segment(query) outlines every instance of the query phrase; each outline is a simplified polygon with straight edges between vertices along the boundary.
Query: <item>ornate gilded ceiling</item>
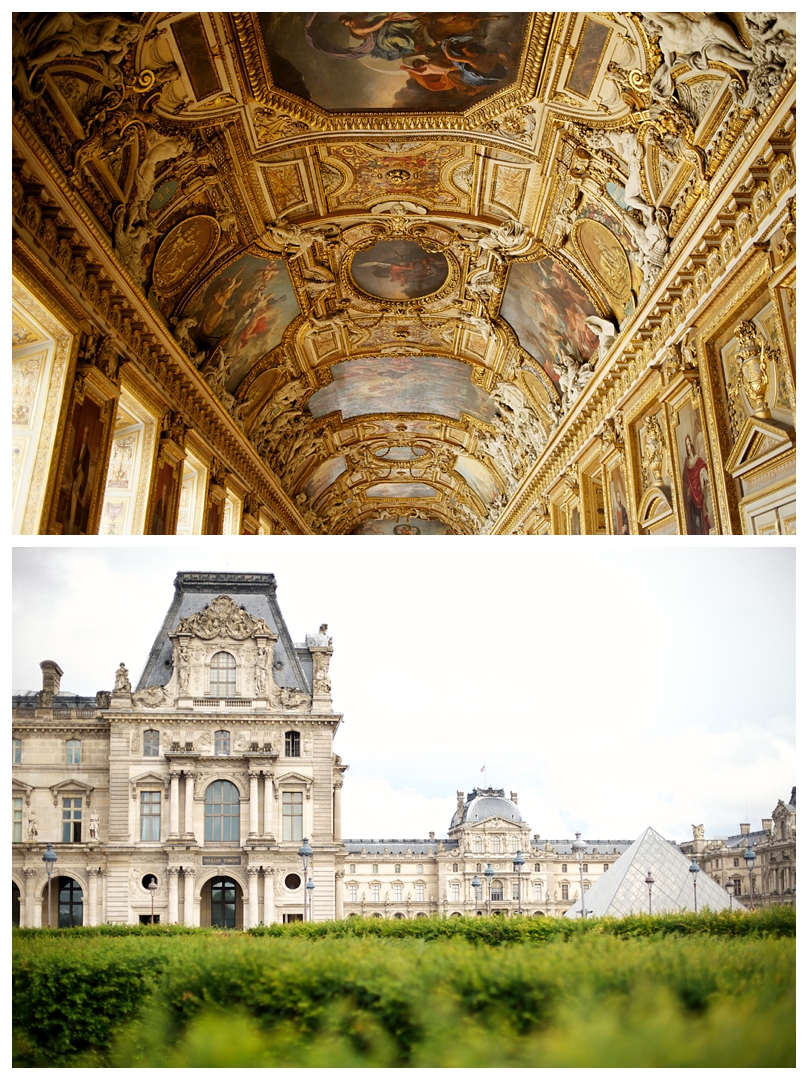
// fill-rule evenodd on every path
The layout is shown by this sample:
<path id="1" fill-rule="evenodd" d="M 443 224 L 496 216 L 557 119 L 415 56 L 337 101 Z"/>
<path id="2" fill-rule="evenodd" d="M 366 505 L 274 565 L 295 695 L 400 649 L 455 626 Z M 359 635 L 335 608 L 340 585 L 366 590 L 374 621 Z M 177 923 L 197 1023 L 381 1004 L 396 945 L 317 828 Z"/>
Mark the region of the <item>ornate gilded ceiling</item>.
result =
<path id="1" fill-rule="evenodd" d="M 109 239 L 116 256 L 185 354 L 189 370 L 218 399 L 313 530 L 328 532 L 488 532 L 640 307 L 734 137 L 731 119 L 765 99 L 764 75 L 793 63 L 782 43 L 794 32 L 786 16 L 559 13 L 331 13 L 62 15 L 15 16 L 15 90 L 18 107 L 41 132 L 50 152 Z"/>

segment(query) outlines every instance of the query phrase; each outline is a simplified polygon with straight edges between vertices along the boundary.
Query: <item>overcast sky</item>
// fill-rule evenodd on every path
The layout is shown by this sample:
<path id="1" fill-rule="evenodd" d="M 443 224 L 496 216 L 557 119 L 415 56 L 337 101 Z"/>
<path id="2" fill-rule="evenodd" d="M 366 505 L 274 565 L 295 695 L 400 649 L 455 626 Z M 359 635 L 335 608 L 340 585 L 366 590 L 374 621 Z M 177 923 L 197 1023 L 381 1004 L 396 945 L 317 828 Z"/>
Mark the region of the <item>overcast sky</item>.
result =
<path id="1" fill-rule="evenodd" d="M 176 570 L 274 572 L 279 604 L 295 642 L 327 621 L 335 649 L 331 670 L 335 710 L 345 714 L 334 748 L 350 766 L 343 794 L 343 831 L 347 838 L 414 838 L 446 834 L 458 791 L 486 783 L 518 793 L 521 814 L 542 838 L 565 838 L 580 830 L 589 839 L 633 839 L 649 824 L 674 841 L 688 839 L 694 823 L 704 823 L 707 837 L 735 832 L 743 820 L 757 827 L 795 783 L 795 555 L 794 548 L 617 543 L 522 538 L 384 539 L 276 537 L 266 541 L 139 542 L 138 547 L 48 545 L 14 549 L 13 688 L 37 690 L 41 685 L 40 660 L 53 659 L 64 669 L 63 689 L 84 695 L 111 688 L 115 669 L 122 659 L 137 680 L 173 595 Z"/>

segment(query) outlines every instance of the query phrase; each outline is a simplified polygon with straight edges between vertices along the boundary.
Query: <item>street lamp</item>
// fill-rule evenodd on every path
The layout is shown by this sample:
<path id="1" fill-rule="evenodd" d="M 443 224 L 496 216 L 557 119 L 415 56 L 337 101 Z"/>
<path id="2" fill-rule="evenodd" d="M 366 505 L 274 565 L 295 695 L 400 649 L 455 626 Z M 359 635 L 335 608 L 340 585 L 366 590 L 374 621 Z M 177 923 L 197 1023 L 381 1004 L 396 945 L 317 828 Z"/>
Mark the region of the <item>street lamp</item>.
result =
<path id="1" fill-rule="evenodd" d="M 730 912 L 732 912 L 732 903 L 734 892 L 734 883 L 732 879 L 728 879 L 725 886 L 729 898 L 730 906 Z"/>
<path id="2" fill-rule="evenodd" d="M 494 872 L 489 861 L 486 867 L 484 874 L 488 883 L 488 895 L 487 914 L 490 915 L 491 911 L 491 896 L 492 880 Z"/>
<path id="3" fill-rule="evenodd" d="M 572 845 L 572 850 L 575 854 L 579 863 L 580 879 L 581 913 L 582 918 L 586 917 L 584 894 L 583 859 L 586 852 L 586 843 L 580 839 L 581 833 L 576 831 L 576 838 Z"/>
<path id="4" fill-rule="evenodd" d="M 303 878 L 306 882 L 308 875 L 308 870 L 309 860 L 313 855 L 313 850 L 309 844 L 307 838 L 303 838 L 302 844 L 298 852 L 303 861 Z M 304 922 L 307 921 L 306 914 L 306 898 L 307 892 L 304 892 Z"/>
<path id="5" fill-rule="evenodd" d="M 697 902 L 696 881 L 698 872 L 699 873 L 700 869 L 694 856 L 688 871 L 693 875 L 694 901 L 694 910 L 697 915 L 698 911 Z"/>
<path id="6" fill-rule="evenodd" d="M 756 858 L 756 854 L 752 847 L 751 841 L 748 840 L 747 849 L 743 856 L 745 860 L 749 874 L 750 886 L 750 910 L 754 910 L 754 880 L 753 871 Z"/>
<path id="7" fill-rule="evenodd" d="M 482 887 L 482 883 L 476 873 L 472 880 L 471 885 L 474 890 L 475 894 L 475 907 L 479 899 L 479 891 Z"/>
<path id="8" fill-rule="evenodd" d="M 312 916 L 312 892 L 315 887 L 314 882 L 310 876 L 306 884 L 306 889 L 308 896 L 308 903 L 309 921 L 313 921 Z"/>
<path id="9" fill-rule="evenodd" d="M 46 851 L 43 855 L 42 858 L 46 865 L 48 885 L 48 916 L 47 921 L 49 930 L 51 926 L 51 883 L 53 867 L 57 860 L 57 856 L 53 850 L 52 843 L 48 843 Z"/>
<path id="10" fill-rule="evenodd" d="M 521 873 L 525 860 L 518 848 L 513 860 L 514 866 L 516 870 L 518 878 L 518 912 L 521 916 L 522 911 L 521 904 Z"/>
<path id="11" fill-rule="evenodd" d="M 154 925 L 154 896 L 158 886 L 156 878 L 152 876 L 147 887 L 151 895 L 151 924 Z"/>
<path id="12" fill-rule="evenodd" d="M 644 881 L 648 887 L 649 903 L 649 915 L 652 915 L 652 887 L 655 881 L 653 877 L 650 868 Z"/>

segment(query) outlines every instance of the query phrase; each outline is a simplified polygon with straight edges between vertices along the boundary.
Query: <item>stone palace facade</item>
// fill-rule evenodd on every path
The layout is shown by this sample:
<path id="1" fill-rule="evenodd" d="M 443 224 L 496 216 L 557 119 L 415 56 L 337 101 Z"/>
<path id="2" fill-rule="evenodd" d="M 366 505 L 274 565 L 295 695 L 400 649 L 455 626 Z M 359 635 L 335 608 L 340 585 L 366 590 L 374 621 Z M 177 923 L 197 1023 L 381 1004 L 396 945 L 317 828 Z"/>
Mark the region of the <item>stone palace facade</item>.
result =
<path id="1" fill-rule="evenodd" d="M 332 645 L 325 624 L 302 645 L 293 643 L 279 608 L 273 574 L 178 573 L 173 599 L 136 688 L 122 662 L 111 689 L 86 698 L 61 692 L 62 669 L 53 660 L 42 661 L 42 690 L 15 694 L 13 701 L 13 815 L 12 896 L 14 921 L 26 926 L 159 922 L 242 927 L 304 919 L 323 920 L 363 914 L 398 918 L 495 912 L 559 915 L 579 898 L 581 877 L 588 890 L 630 845 L 631 840 L 589 840 L 580 867 L 569 840 L 541 840 L 521 817 L 516 793 L 490 788 L 457 793 L 457 808 L 445 839 L 343 840 L 341 824 L 341 792 L 347 767 L 332 747 L 342 717 L 333 711 L 329 673 Z M 778 858 L 795 873 L 796 793 L 788 807 L 775 809 L 777 835 L 752 836 L 772 867 Z M 725 842 L 694 840 L 694 854 L 718 881 L 741 851 L 731 838 Z M 793 876 L 756 888 L 757 895 L 793 890 Z M 48 880 L 43 857 L 49 845 L 56 856 L 48 895 Z M 305 875 L 299 851 L 305 837 L 312 849 Z"/>

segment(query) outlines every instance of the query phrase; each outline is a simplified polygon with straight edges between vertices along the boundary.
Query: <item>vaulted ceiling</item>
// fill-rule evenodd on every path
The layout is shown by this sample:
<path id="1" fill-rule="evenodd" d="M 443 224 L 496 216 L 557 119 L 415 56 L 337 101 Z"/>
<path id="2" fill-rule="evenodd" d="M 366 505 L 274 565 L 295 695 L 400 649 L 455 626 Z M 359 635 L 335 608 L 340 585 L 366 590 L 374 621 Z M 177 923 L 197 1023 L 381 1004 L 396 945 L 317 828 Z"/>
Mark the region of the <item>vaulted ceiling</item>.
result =
<path id="1" fill-rule="evenodd" d="M 635 314 L 700 190 L 707 164 L 703 147 L 723 131 L 696 132 L 717 102 L 737 100 L 732 65 L 748 53 L 748 28 L 740 16 L 718 18 L 710 60 L 675 69 L 664 26 L 638 14 L 568 13 L 457 14 L 157 13 L 125 16 L 27 15 L 14 22 L 17 100 L 33 115 L 46 99 L 61 118 L 62 168 L 113 244 L 114 252 L 184 351 L 190 368 L 218 398 L 312 529 L 329 532 L 478 533 L 490 529 L 619 334 Z M 664 84 L 681 73 L 675 96 Z"/>

